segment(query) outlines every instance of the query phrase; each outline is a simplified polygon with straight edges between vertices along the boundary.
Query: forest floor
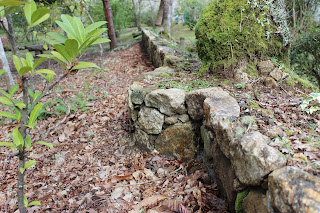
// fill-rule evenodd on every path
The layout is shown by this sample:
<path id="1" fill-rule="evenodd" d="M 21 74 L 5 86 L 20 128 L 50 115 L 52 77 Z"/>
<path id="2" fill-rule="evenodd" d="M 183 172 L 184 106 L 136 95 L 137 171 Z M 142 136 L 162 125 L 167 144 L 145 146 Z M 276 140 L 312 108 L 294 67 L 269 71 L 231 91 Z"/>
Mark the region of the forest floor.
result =
<path id="1" fill-rule="evenodd" d="M 28 160 L 37 160 L 35 168 L 28 169 L 25 174 L 25 193 L 29 201 L 39 200 L 42 205 L 29 208 L 29 212 L 164 212 L 226 212 L 226 205 L 224 201 L 218 198 L 217 184 L 212 183 L 206 170 L 198 160 L 186 163 L 180 161 L 161 157 L 156 152 L 146 155 L 135 149 L 130 139 L 128 121 L 127 90 L 129 83 L 134 76 L 143 72 L 152 71 L 153 68 L 139 44 L 135 44 L 127 49 L 109 53 L 103 57 L 102 70 L 90 70 L 80 71 L 64 79 L 43 102 L 48 102 L 40 117 L 37 127 L 29 133 L 34 142 L 39 140 L 53 143 L 53 149 L 41 146 L 33 146 L 31 150 L 27 151 Z M 11 150 L 0 146 L 0 211 L 5 212 L 17 212 L 16 190 L 17 186 L 17 157 L 10 157 Z M 10 133 L 17 124 L 1 119 L 0 140 L 10 142 Z M 90 61 L 99 64 L 100 57 L 96 55 L 87 55 L 81 61 Z M 32 79 L 33 86 L 39 89 L 43 83 L 40 79 Z M 61 69 L 57 64 L 51 64 L 50 69 L 57 70 Z"/>

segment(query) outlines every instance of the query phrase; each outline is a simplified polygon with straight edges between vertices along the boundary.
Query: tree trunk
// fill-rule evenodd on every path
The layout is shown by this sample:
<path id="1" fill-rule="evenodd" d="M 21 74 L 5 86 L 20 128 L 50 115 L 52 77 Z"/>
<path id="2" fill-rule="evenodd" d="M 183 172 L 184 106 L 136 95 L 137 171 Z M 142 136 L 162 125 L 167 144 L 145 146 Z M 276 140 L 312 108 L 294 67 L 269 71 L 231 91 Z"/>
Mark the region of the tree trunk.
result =
<path id="1" fill-rule="evenodd" d="M 135 26 L 138 27 L 138 19 L 137 10 L 135 2 L 135 0 L 132 0 L 133 9 L 135 20 Z"/>
<path id="2" fill-rule="evenodd" d="M 163 17 L 162 24 L 167 32 L 168 32 L 169 35 L 170 33 L 171 25 L 171 21 L 172 17 L 171 19 L 172 9 L 172 0 L 164 0 L 164 4 Z"/>
<path id="3" fill-rule="evenodd" d="M 138 14 L 138 24 L 137 22 L 138 26 L 138 29 L 141 30 L 141 18 L 142 4 L 141 5 L 142 1 L 143 0 L 138 0 L 138 9 L 139 7 Z"/>
<path id="4" fill-rule="evenodd" d="M 8 13 L 6 17 L 7 19 L 7 26 L 8 26 L 7 30 L 8 34 L 7 33 L 8 39 L 12 48 L 12 53 L 15 55 L 19 56 L 19 53 L 17 44 L 15 38 L 14 30 L 12 20 L 11 13 Z"/>
<path id="5" fill-rule="evenodd" d="M 6 73 L 4 75 L 7 87 L 7 90 L 10 91 L 11 89 L 15 84 L 15 83 L 12 76 L 8 62 L 3 46 L 1 39 L 0 40 L 0 69 L 5 69 L 6 71 Z"/>
<path id="6" fill-rule="evenodd" d="M 108 30 L 108 34 L 110 41 L 111 39 L 110 45 L 110 49 L 113 49 L 117 47 L 117 42 L 114 27 L 113 22 L 112 13 L 110 5 L 110 0 L 101 0 L 103 1 L 104 11 L 107 23 Z"/>
<path id="7" fill-rule="evenodd" d="M 162 24 L 163 17 L 164 13 L 163 15 L 164 9 L 164 1 L 166 0 L 161 0 L 160 3 L 159 9 L 157 17 L 155 24 L 156 27 L 160 27 Z"/>

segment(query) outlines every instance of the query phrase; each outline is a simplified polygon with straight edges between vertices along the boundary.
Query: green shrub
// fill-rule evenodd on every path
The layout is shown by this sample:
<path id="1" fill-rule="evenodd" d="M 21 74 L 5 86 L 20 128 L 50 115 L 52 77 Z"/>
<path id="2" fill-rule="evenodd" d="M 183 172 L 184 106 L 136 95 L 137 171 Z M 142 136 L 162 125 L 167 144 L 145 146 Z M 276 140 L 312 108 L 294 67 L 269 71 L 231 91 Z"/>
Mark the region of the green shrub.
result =
<path id="1" fill-rule="evenodd" d="M 214 0 L 205 7 L 196 26 L 195 31 L 197 42 L 198 55 L 202 61 L 201 73 L 210 69 L 214 69 L 220 65 L 222 65 L 226 68 L 234 64 L 240 59 L 246 58 L 251 59 L 265 59 L 271 56 L 275 56 L 283 60 L 288 60 L 287 46 L 289 45 L 290 39 L 289 32 L 284 19 L 281 14 L 281 7 L 274 5 L 268 0 L 260 1 L 255 1 L 241 0 L 237 1 L 229 0 Z M 270 17 L 271 9 L 274 16 Z"/>
<path id="2" fill-rule="evenodd" d="M 320 87 L 320 27 L 312 27 L 309 32 L 298 39 L 293 43 L 292 52 L 291 50 L 290 57 L 292 66 L 295 68 L 295 72 L 299 75 L 313 82 L 317 82 Z"/>

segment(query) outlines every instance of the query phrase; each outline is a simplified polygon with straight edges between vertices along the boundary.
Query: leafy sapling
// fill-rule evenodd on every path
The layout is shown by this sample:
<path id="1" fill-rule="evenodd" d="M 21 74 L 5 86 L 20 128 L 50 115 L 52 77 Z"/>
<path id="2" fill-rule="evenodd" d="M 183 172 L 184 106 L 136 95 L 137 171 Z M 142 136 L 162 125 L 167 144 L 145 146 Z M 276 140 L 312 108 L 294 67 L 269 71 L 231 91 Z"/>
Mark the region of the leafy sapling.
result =
<path id="1" fill-rule="evenodd" d="M 1 111 L 0 116 L 15 120 L 19 123 L 12 133 L 13 143 L 5 142 L 0 142 L 0 146 L 4 146 L 12 149 L 13 151 L 18 150 L 19 155 L 18 184 L 18 204 L 20 213 L 26 213 L 26 208 L 35 205 L 40 205 L 40 201 L 33 201 L 29 203 L 27 198 L 24 194 L 24 175 L 26 170 L 36 165 L 37 161 L 31 160 L 25 163 L 26 151 L 32 149 L 34 145 L 44 145 L 50 148 L 54 148 L 52 144 L 43 141 L 33 142 L 31 137 L 28 133 L 37 125 L 37 119 L 40 114 L 44 104 L 40 100 L 49 93 L 56 85 L 73 71 L 85 68 L 99 68 L 94 63 L 88 62 L 83 62 L 78 60 L 86 50 L 86 49 L 92 45 L 110 41 L 106 38 L 101 38 L 102 33 L 106 32 L 106 28 L 96 29 L 107 23 L 103 21 L 95 23 L 85 28 L 82 23 L 78 18 L 65 15 L 61 16 L 62 21 L 57 21 L 57 23 L 67 35 L 54 32 L 47 33 L 53 40 L 46 39 L 47 43 L 53 46 L 55 50 L 48 54 L 37 55 L 41 58 L 35 61 L 31 53 L 27 53 L 25 58 L 21 58 L 17 56 L 13 56 L 13 61 L 23 86 L 15 85 L 8 93 L 1 89 L 0 103 L 6 106 L 10 111 Z M 37 8 L 36 3 L 32 0 L 25 2 L 14 0 L 2 0 L 0 4 L 6 11 L 11 10 L 13 6 L 23 5 L 24 14 L 28 24 L 28 29 L 38 25 L 49 18 L 49 9 L 45 8 Z M 40 64 L 48 58 L 53 59 L 62 65 L 65 70 L 64 74 L 53 81 L 56 74 L 54 71 L 47 69 L 37 69 Z M 29 76 L 39 75 L 45 79 L 47 83 L 44 87 L 42 92 L 33 90 L 29 84 Z M 19 89 L 22 90 L 22 100 L 17 99 L 15 95 Z M 6 72 L 5 70 L 0 70 L 0 76 Z"/>

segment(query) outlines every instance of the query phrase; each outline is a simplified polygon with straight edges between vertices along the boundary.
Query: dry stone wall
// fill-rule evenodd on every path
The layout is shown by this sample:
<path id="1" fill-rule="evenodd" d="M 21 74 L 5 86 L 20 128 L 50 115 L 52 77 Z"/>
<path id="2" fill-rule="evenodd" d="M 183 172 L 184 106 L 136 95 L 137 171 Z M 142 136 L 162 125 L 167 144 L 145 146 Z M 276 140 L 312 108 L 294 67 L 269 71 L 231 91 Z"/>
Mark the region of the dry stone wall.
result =
<path id="1" fill-rule="evenodd" d="M 149 152 L 155 149 L 161 154 L 187 161 L 193 159 L 201 149 L 208 167 L 213 170 L 213 177 L 220 188 L 221 193 L 228 202 L 231 212 L 235 211 L 236 198 L 243 191 L 249 189 L 249 194 L 244 200 L 242 205 L 245 212 L 320 212 L 320 179 L 297 168 L 288 166 L 286 160 L 275 147 L 270 146 L 271 142 L 269 138 L 256 131 L 247 132 L 239 120 L 240 114 L 240 108 L 236 100 L 225 91 L 217 87 L 202 89 L 187 93 L 183 90 L 177 89 L 159 89 L 155 86 L 143 83 L 144 79 L 164 73 L 174 73 L 170 67 L 160 67 L 151 72 L 138 76 L 130 86 L 128 99 L 132 130 L 132 137 L 137 146 L 144 150 Z M 156 46 L 156 41 L 152 41 L 153 37 L 143 30 L 144 45 L 148 44 L 150 53 L 155 58 L 160 57 L 154 52 L 159 50 Z"/>

